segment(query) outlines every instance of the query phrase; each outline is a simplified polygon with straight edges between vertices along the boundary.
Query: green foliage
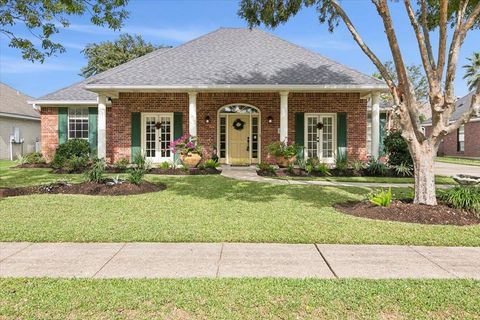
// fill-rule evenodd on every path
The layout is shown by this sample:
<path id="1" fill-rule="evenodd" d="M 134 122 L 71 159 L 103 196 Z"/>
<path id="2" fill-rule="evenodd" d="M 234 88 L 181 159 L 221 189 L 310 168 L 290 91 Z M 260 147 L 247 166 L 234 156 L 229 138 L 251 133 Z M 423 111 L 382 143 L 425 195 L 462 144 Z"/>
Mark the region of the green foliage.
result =
<path id="1" fill-rule="evenodd" d="M 67 172 L 72 173 L 81 172 L 87 167 L 88 163 L 88 158 L 87 158 L 83 156 L 78 156 L 74 155 L 67 159 L 63 162 L 63 166 L 61 168 L 65 169 Z"/>
<path id="2" fill-rule="evenodd" d="M 413 172 L 413 167 L 407 164 L 403 163 L 402 164 L 395 166 L 394 167 L 397 176 L 404 176 L 402 177 L 412 176 Z"/>
<path id="3" fill-rule="evenodd" d="M 263 162 L 261 164 L 260 162 L 257 166 L 260 171 L 263 171 L 273 173 L 275 172 L 275 168 L 271 164 Z"/>
<path id="4" fill-rule="evenodd" d="M 462 67 L 465 69 L 465 74 L 462 79 L 466 79 L 469 87 L 470 92 L 471 91 L 475 90 L 475 89 L 477 85 L 480 80 L 480 52 L 474 52 L 467 60 L 470 62 Z"/>
<path id="5" fill-rule="evenodd" d="M 392 191 L 390 187 L 388 190 L 383 190 L 383 189 L 375 193 L 371 193 L 369 196 L 369 200 L 373 205 L 385 207 L 389 207 L 392 199 Z"/>
<path id="6" fill-rule="evenodd" d="M 373 159 L 371 159 L 367 164 L 365 168 L 365 171 L 368 176 L 383 176 L 387 173 L 387 168 L 385 164 L 377 160 Z"/>
<path id="7" fill-rule="evenodd" d="M 118 160 L 113 164 L 113 166 L 114 168 L 120 171 L 126 171 L 126 168 L 127 170 L 129 164 L 129 160 L 126 158 L 122 158 Z"/>
<path id="8" fill-rule="evenodd" d="M 363 161 L 357 160 L 355 160 L 350 163 L 351 168 L 356 172 L 361 172 L 365 167 L 365 163 Z"/>
<path id="9" fill-rule="evenodd" d="M 86 177 L 88 181 L 93 182 L 100 182 L 103 180 L 103 176 L 105 172 L 106 164 L 104 159 L 96 159 L 92 166 L 85 174 Z"/>
<path id="10" fill-rule="evenodd" d="M 213 159 L 209 159 L 204 162 L 204 167 L 207 168 L 215 169 L 220 166 L 219 162 Z"/>
<path id="11" fill-rule="evenodd" d="M 128 175 L 127 180 L 131 183 L 137 185 L 139 185 L 141 182 L 146 172 L 146 171 L 144 168 L 140 167 L 136 167 L 134 168 L 130 168 L 128 171 Z"/>
<path id="12" fill-rule="evenodd" d="M 37 152 L 31 152 L 33 153 L 29 153 L 23 156 L 21 155 L 18 156 L 17 161 L 20 164 L 41 164 L 46 163 L 46 161 L 43 157 L 41 153 Z"/>
<path id="13" fill-rule="evenodd" d="M 387 134 L 384 139 L 384 148 L 388 155 L 388 163 L 392 166 L 397 166 L 403 164 L 408 165 L 413 167 L 413 161 L 410 154 L 407 143 L 406 142 L 401 135 L 401 131 L 397 130 L 398 131 L 392 131 Z"/>
<path id="14" fill-rule="evenodd" d="M 82 52 L 85 56 L 87 60 L 87 66 L 82 67 L 80 75 L 86 78 L 102 72 L 149 53 L 159 48 L 152 44 L 146 41 L 139 35 L 122 34 L 114 41 L 106 41 L 98 43 L 89 43 Z"/>
<path id="15" fill-rule="evenodd" d="M 293 173 L 294 169 L 294 165 L 293 164 L 289 164 L 287 167 L 287 172 L 289 173 Z"/>
<path id="16" fill-rule="evenodd" d="M 75 158 L 72 162 L 78 161 L 78 158 L 84 158 L 85 162 L 89 160 L 88 159 L 90 154 L 90 147 L 88 141 L 83 139 L 70 139 L 65 142 L 57 147 L 55 153 L 54 158 L 52 162 L 52 167 L 57 169 L 66 166 L 66 162 Z"/>
<path id="17" fill-rule="evenodd" d="M 276 157 L 280 157 L 291 158 L 297 155 L 298 151 L 299 151 L 299 147 L 297 144 L 293 143 L 289 144 L 285 142 L 281 141 L 277 141 L 268 145 L 268 150 L 271 155 Z"/>
<path id="18" fill-rule="evenodd" d="M 336 158 L 335 159 L 335 168 L 341 170 L 346 170 L 348 167 L 348 162 L 346 153 L 342 153 L 344 152 L 337 154 Z"/>
<path id="19" fill-rule="evenodd" d="M 322 175 L 329 176 L 331 175 L 330 170 L 327 164 L 323 163 L 319 163 L 314 169 L 317 173 Z"/>
<path id="20" fill-rule="evenodd" d="M 66 49 L 58 42 L 52 41 L 53 36 L 59 32 L 61 28 L 68 28 L 70 24 L 69 18 L 72 16 L 81 16 L 86 14 L 90 14 L 90 21 L 93 25 L 100 26 L 105 26 L 111 29 L 116 30 L 120 29 L 124 20 L 128 17 L 128 12 L 123 9 L 127 4 L 127 0 L 94 0 L 90 1 L 78 0 L 61 1 L 53 0 L 2 0 L 0 14 L 0 33 L 3 33 L 9 40 L 9 46 L 20 50 L 22 54 L 23 59 L 27 60 L 43 62 L 45 58 L 59 53 L 63 53 Z M 25 34 L 33 35 L 36 41 L 32 41 L 32 37 L 24 37 Z"/>
<path id="21" fill-rule="evenodd" d="M 152 164 L 149 160 L 147 160 L 145 156 L 140 152 L 137 152 L 134 156 L 133 163 L 136 168 L 139 168 L 145 170 L 143 171 L 147 171 L 151 168 Z"/>
<path id="22" fill-rule="evenodd" d="M 161 163 L 158 166 L 158 168 L 165 170 L 169 169 L 171 168 L 171 164 L 169 162 L 165 161 Z"/>
<path id="23" fill-rule="evenodd" d="M 480 186 L 466 186 L 461 185 L 445 190 L 439 190 L 438 198 L 455 208 L 467 210 L 475 213 L 480 217 Z"/>

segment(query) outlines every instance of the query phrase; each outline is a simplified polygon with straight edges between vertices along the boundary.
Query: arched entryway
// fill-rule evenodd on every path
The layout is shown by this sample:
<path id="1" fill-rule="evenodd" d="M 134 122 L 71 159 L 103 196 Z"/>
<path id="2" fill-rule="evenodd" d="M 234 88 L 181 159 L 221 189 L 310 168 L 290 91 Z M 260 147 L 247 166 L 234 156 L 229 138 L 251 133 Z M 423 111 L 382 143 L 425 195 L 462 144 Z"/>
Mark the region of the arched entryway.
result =
<path id="1" fill-rule="evenodd" d="M 260 110 L 254 106 L 240 103 L 235 103 L 224 106 L 218 110 L 217 145 L 218 155 L 222 163 L 234 165 L 247 165 L 260 162 L 261 156 L 261 131 Z"/>

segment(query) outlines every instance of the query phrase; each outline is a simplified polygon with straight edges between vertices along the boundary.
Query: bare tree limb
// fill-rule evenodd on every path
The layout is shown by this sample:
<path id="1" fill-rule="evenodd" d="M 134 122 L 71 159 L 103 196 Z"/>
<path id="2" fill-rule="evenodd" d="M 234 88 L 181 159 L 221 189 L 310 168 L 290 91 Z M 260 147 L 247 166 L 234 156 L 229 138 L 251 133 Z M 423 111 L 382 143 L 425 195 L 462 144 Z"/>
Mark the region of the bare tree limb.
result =
<path id="1" fill-rule="evenodd" d="M 433 69 L 436 69 L 436 64 L 433 56 L 433 52 L 430 39 L 428 26 L 427 21 L 427 11 L 426 0 L 421 0 L 421 23 L 423 34 L 425 38 L 426 46 L 428 51 L 428 55 L 430 63 L 431 64 Z"/>
<path id="2" fill-rule="evenodd" d="M 439 44 L 437 64 L 437 72 L 438 80 L 440 83 L 443 76 L 443 70 L 445 62 L 445 56 L 447 36 L 447 30 L 448 8 L 448 0 L 440 0 L 439 23 Z"/>
<path id="3" fill-rule="evenodd" d="M 479 116 L 480 114 L 480 81 L 477 85 L 476 92 L 473 94 L 471 102 L 469 109 L 465 112 L 455 121 L 443 129 L 441 133 L 444 135 L 447 135 L 452 132 L 456 130 L 462 125 L 466 123 L 475 115 Z"/>

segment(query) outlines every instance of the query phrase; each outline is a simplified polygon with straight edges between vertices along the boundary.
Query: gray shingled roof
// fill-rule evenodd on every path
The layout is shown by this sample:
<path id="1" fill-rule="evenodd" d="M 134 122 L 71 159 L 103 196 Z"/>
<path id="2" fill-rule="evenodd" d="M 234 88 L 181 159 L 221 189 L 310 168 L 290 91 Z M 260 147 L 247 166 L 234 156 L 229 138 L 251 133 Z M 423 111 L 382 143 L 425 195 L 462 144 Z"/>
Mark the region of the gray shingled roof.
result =
<path id="1" fill-rule="evenodd" d="M 455 110 L 452 114 L 450 118 L 450 121 L 455 121 L 459 119 L 461 115 L 467 111 L 470 108 L 471 102 L 474 92 L 472 92 L 459 99 L 455 102 Z M 430 118 L 429 120 L 424 123 L 424 125 L 431 125 L 432 122 Z M 480 115 L 472 116 L 471 120 L 476 119 L 480 119 Z"/>
<path id="2" fill-rule="evenodd" d="M 32 97 L 28 96 L 9 86 L 3 83 L 0 83 L 0 113 L 4 113 L 10 116 L 25 116 L 29 117 L 40 118 L 39 114 L 32 106 L 27 103 L 27 101 L 32 99 Z"/>
<path id="3" fill-rule="evenodd" d="M 141 57 L 137 58 L 118 66 L 96 75 L 92 76 L 74 84 L 43 96 L 37 99 L 39 100 L 46 101 L 54 100 L 52 101 L 88 101 L 97 102 L 97 94 L 93 92 L 84 89 L 85 85 L 89 82 L 99 78 L 105 77 L 111 74 L 130 67 L 132 65 L 141 64 L 145 60 L 156 57 L 171 48 L 163 47 Z"/>
<path id="4" fill-rule="evenodd" d="M 83 81 L 38 99 L 41 100 L 96 100 L 96 94 L 84 90 L 85 85 L 91 86 L 168 86 L 237 85 L 324 85 L 347 86 L 383 86 L 383 82 L 324 57 L 319 54 L 288 42 L 266 32 L 257 29 L 235 28 L 222 28 L 174 48 L 166 50 L 159 50 Z"/>

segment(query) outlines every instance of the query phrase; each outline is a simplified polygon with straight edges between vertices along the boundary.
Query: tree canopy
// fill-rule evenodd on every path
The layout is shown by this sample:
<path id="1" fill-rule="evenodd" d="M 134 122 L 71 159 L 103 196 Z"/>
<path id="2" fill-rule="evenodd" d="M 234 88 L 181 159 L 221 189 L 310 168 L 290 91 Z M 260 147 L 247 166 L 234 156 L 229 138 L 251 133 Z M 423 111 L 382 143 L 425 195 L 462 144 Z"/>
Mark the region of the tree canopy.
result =
<path id="1" fill-rule="evenodd" d="M 467 58 L 468 62 L 469 63 L 463 66 L 465 70 L 465 74 L 463 78 L 467 80 L 467 83 L 469 87 L 469 90 L 473 91 L 479 82 L 480 84 L 480 52 L 474 52 L 471 57 Z"/>
<path id="2" fill-rule="evenodd" d="M 98 43 L 89 43 L 82 52 L 86 57 L 88 61 L 86 66 L 82 67 L 80 75 L 85 77 L 89 77 L 107 70 L 129 61 L 135 58 L 140 57 L 159 48 L 164 48 L 167 46 L 156 46 L 151 43 L 147 42 L 139 35 L 121 34 L 118 39 L 111 41 L 106 41 Z"/>
<path id="3" fill-rule="evenodd" d="M 124 8 L 129 0 L 10 0 L 0 0 L 0 32 L 9 39 L 9 46 L 20 50 L 22 57 L 26 60 L 43 62 L 45 58 L 59 53 L 63 53 L 66 49 L 58 42 L 52 40 L 52 36 L 60 32 L 60 28 L 68 28 L 70 24 L 69 18 L 73 16 L 81 16 L 86 14 L 90 15 L 90 21 L 93 25 L 111 28 L 118 31 L 122 25 L 124 20 L 128 17 L 128 13 Z M 24 36 L 19 30 L 18 26 L 23 26 L 28 32 L 28 36 Z"/>

